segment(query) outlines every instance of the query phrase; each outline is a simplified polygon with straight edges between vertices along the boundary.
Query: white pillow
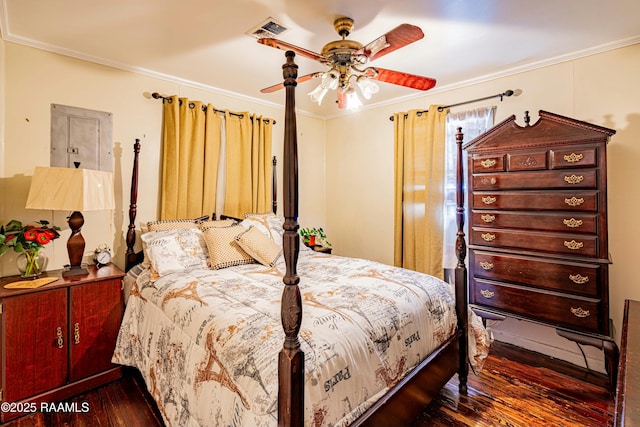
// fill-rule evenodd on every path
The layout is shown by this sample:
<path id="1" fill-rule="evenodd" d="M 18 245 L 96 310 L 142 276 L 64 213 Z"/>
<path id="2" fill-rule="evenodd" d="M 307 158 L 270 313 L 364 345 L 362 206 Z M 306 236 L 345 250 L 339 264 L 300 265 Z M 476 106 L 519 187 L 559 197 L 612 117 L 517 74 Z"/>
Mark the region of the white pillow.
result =
<path id="1" fill-rule="evenodd" d="M 185 271 L 197 268 L 207 268 L 207 248 L 204 240 L 202 231 L 196 228 L 187 228 L 185 229 L 179 229 L 160 231 L 154 231 L 146 233 L 141 236 L 142 240 L 146 243 L 146 251 L 153 269 L 161 276 L 176 272 Z"/>
<path id="2" fill-rule="evenodd" d="M 247 230 L 252 226 L 264 234 L 281 247 L 282 245 L 283 228 L 284 218 L 270 214 L 251 214 L 245 216 L 245 219 L 240 224 Z"/>

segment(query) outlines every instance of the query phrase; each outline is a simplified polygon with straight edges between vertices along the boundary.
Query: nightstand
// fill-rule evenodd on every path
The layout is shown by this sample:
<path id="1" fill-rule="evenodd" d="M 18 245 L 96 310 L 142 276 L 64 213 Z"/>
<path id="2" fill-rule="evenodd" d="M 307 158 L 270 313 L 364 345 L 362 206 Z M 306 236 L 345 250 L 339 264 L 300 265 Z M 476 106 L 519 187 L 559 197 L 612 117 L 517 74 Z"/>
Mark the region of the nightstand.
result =
<path id="1" fill-rule="evenodd" d="M 89 275 L 61 278 L 62 270 L 45 272 L 41 277 L 57 277 L 56 281 L 35 289 L 5 289 L 4 285 L 21 280 L 19 276 L 0 278 L 0 304 L 1 322 L 0 355 L 1 359 L 0 380 L 2 387 L 0 393 L 3 409 L 0 413 L 0 423 L 40 408 L 41 403 L 53 403 L 115 380 L 122 375 L 121 368 L 110 363 L 123 314 L 122 280 L 124 273 L 114 265 L 110 264 L 99 269 L 92 265 L 88 267 Z M 11 410 L 5 411 L 5 402 L 11 404 Z"/>
<path id="2" fill-rule="evenodd" d="M 316 245 L 311 247 L 314 251 L 324 253 L 330 254 L 332 253 L 332 249 L 331 247 L 327 247 L 319 246 Z"/>

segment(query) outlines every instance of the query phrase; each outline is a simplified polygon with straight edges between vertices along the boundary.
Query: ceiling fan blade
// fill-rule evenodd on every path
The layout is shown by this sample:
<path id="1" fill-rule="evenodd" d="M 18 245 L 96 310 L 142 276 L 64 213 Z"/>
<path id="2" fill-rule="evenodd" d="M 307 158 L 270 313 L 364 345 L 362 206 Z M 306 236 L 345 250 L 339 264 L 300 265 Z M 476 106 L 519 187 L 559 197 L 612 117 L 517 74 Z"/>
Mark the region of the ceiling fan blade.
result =
<path id="1" fill-rule="evenodd" d="M 277 39 L 271 38 L 262 38 L 257 40 L 260 44 L 271 47 L 283 50 L 290 50 L 295 52 L 300 55 L 314 60 L 323 61 L 326 59 L 321 55 L 312 51 L 299 47 Z"/>
<path id="2" fill-rule="evenodd" d="M 297 78 L 297 83 L 303 83 L 312 79 L 322 76 L 323 72 L 313 72 L 315 73 L 308 74 Z M 284 83 L 280 83 L 275 85 L 264 88 L 259 91 L 262 93 L 271 93 L 284 88 Z"/>
<path id="3" fill-rule="evenodd" d="M 377 76 L 372 76 L 371 79 L 389 83 L 425 91 L 433 88 L 436 84 L 436 79 L 414 75 L 407 73 L 396 71 L 375 67 L 378 72 Z"/>
<path id="4" fill-rule="evenodd" d="M 358 53 L 366 55 L 369 59 L 371 61 L 394 51 L 398 49 L 423 38 L 424 34 L 420 28 L 416 26 L 408 24 L 402 24 L 374 40 L 362 48 Z"/>

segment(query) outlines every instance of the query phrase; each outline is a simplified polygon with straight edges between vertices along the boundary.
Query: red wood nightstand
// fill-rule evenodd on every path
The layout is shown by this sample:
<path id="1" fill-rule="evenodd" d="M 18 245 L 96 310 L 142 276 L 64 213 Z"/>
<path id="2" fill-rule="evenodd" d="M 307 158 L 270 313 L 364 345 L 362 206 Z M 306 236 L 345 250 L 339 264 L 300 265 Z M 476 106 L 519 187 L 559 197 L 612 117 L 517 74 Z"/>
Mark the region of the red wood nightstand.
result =
<path id="1" fill-rule="evenodd" d="M 91 264 L 88 275 L 62 278 L 60 270 L 46 272 L 40 277 L 58 277 L 56 281 L 35 289 L 5 289 L 5 285 L 22 279 L 18 276 L 0 278 L 0 293 L 1 333 L 0 348 L 1 364 L 0 375 L 2 410 L 0 414 L 0 423 L 40 409 L 41 403 L 54 403 L 117 379 L 122 375 L 121 368 L 110 363 L 123 314 L 124 304 L 121 284 L 124 273 L 114 265 L 110 264 L 99 269 Z"/>

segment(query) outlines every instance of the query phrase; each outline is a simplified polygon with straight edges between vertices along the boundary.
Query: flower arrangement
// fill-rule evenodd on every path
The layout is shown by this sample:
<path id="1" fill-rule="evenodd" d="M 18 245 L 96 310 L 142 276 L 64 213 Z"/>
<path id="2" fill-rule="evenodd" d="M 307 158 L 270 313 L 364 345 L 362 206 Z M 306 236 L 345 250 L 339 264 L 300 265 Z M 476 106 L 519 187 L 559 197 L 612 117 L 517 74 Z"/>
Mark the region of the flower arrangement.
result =
<path id="1" fill-rule="evenodd" d="M 326 240 L 327 236 L 322 228 L 303 228 L 298 231 L 305 245 L 311 247 L 315 246 L 330 247 L 332 246 L 331 243 Z"/>
<path id="2" fill-rule="evenodd" d="M 36 221 L 34 225 L 23 225 L 19 220 L 12 220 L 4 226 L 0 227 L 0 255 L 4 254 L 9 248 L 13 248 L 14 252 L 24 253 L 27 259 L 24 276 L 34 276 L 40 274 L 40 267 L 37 263 L 39 251 L 47 244 L 60 236 L 59 232 L 60 228 L 49 223 L 45 220 Z"/>

